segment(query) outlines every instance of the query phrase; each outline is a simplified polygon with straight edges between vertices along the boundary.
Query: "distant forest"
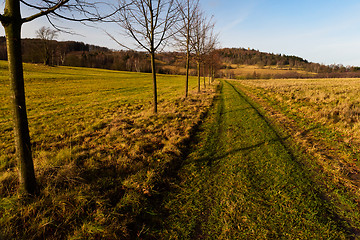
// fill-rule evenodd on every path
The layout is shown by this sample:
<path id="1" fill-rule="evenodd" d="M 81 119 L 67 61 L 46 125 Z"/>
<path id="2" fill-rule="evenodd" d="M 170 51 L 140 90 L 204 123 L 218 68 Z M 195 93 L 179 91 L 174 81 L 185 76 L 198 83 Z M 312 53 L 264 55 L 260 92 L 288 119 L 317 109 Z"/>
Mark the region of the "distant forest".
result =
<path id="1" fill-rule="evenodd" d="M 279 68 L 297 69 L 316 74 L 310 74 L 290 73 L 283 74 L 280 76 L 275 76 L 278 78 L 305 78 L 309 77 L 314 78 L 314 77 L 323 78 L 334 77 L 332 78 L 341 77 L 360 77 L 360 68 L 352 66 L 344 66 L 341 64 L 337 64 L 327 65 L 316 63 L 310 62 L 306 60 L 296 56 L 290 56 L 279 54 L 267 53 L 261 52 L 257 50 L 252 49 L 236 48 L 225 48 L 219 50 L 222 62 L 230 64 L 243 65 L 256 65 L 261 68 L 267 66 L 276 66 Z"/>
<path id="2" fill-rule="evenodd" d="M 31 63 L 42 63 L 52 65 L 59 65 L 80 67 L 101 68 L 115 70 L 139 72 L 151 72 L 151 68 L 148 54 L 144 52 L 132 51 L 116 51 L 103 47 L 72 41 L 59 41 L 53 40 L 45 42 L 39 39 L 23 39 L 22 43 L 23 61 Z M 360 67 L 337 65 L 325 65 L 317 63 L 313 63 L 299 57 L 279 54 L 265 53 L 254 49 L 236 48 L 224 48 L 216 50 L 218 58 L 218 69 L 231 69 L 235 65 L 257 65 L 258 67 L 275 66 L 279 68 L 289 68 L 300 69 L 314 74 L 286 73 L 276 78 L 337 77 L 360 77 Z M 158 73 L 179 74 L 183 74 L 185 66 L 185 54 L 177 52 L 164 52 L 157 55 Z M 0 60 L 6 60 L 7 58 L 5 37 L 0 37 Z M 196 75 L 195 63 L 193 63 L 192 70 L 192 74 Z M 223 77 L 221 71 L 217 71 L 217 77 Z M 257 78 L 263 77 L 258 75 Z"/>

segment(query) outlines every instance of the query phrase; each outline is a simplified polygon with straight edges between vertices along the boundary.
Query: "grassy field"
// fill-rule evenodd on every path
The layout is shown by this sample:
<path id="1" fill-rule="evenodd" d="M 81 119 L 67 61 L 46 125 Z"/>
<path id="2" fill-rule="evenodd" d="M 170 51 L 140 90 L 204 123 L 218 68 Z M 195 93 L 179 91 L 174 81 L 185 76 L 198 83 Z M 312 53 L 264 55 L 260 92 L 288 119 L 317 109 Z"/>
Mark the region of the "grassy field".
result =
<path id="1" fill-rule="evenodd" d="M 237 81 L 237 86 L 261 106 L 268 117 L 274 120 L 274 124 L 282 128 L 288 136 L 287 143 L 296 151 L 308 157 L 305 163 L 309 169 L 316 173 L 314 177 L 316 183 L 320 185 L 325 193 L 326 199 L 334 203 L 340 216 L 357 227 L 357 236 L 359 236 L 360 172 L 360 154 L 359 147 L 360 143 L 359 126 L 359 107 L 358 94 L 360 90 L 360 79 L 307 79 L 303 80 L 293 79 L 284 80 L 280 79 L 273 80 Z"/>
<path id="2" fill-rule="evenodd" d="M 262 77 L 263 78 L 268 78 L 272 77 L 276 75 L 283 75 L 295 73 L 302 74 L 309 74 L 311 75 L 316 73 L 312 73 L 302 70 L 302 69 L 286 67 L 281 68 L 274 66 L 264 66 L 262 67 L 254 65 L 242 65 L 230 64 L 231 68 L 229 69 L 222 69 L 221 72 L 226 76 L 230 74 L 239 79 L 256 78 Z"/>
<path id="3" fill-rule="evenodd" d="M 198 143 L 186 160 L 178 174 L 179 182 L 174 185 L 174 191 L 169 194 L 165 206 L 170 212 L 165 224 L 163 239 L 352 239 L 360 228 L 359 213 L 353 195 L 334 185 L 332 190 L 343 197 L 341 204 L 330 198 L 329 190 L 320 184 L 318 178 L 324 177 L 323 173 L 314 171 L 311 155 L 291 147 L 292 140 L 283 127 L 276 126 L 272 120 L 274 116 L 268 117 L 262 106 L 255 102 L 240 90 L 243 86 L 236 81 L 224 81 L 217 108 L 212 111 L 202 129 L 202 133 L 197 135 Z"/>
<path id="4" fill-rule="evenodd" d="M 308 79 L 302 80 L 240 81 L 243 87 L 256 96 L 269 104 L 274 109 L 278 110 L 294 123 L 297 135 L 307 135 L 320 143 L 318 148 L 322 148 L 329 155 L 338 160 L 324 167 L 339 177 L 342 175 L 348 175 L 350 182 L 343 180 L 360 196 L 359 190 L 357 190 L 360 185 L 359 163 L 360 155 L 359 147 L 360 143 L 360 102 L 359 98 L 360 86 L 360 79 Z"/>
<path id="5" fill-rule="evenodd" d="M 152 82 L 150 74 L 132 73 L 92 69 L 61 67 L 47 67 L 40 65 L 25 64 L 25 82 L 30 130 L 36 174 L 42 193 L 33 200 L 19 199 L 16 194 L 18 184 L 14 154 L 13 134 L 9 101 L 9 86 L 5 61 L 0 63 L 0 144 L 0 239 L 110 239 L 135 238 L 139 233 L 146 231 L 146 224 L 138 226 L 139 216 L 147 216 L 148 199 L 157 197 L 157 186 L 162 182 L 169 166 L 179 158 L 193 130 L 209 107 L 215 91 L 209 89 L 201 94 L 192 93 L 189 99 L 183 99 L 184 91 L 184 77 L 158 75 L 159 101 L 159 115 L 152 115 Z M 194 89 L 196 85 L 196 78 L 191 78 L 190 89 Z"/>
<path id="6" fill-rule="evenodd" d="M 360 235 L 360 210 L 359 121 L 360 114 L 358 96 L 360 79 L 268 80 L 221 81 L 220 94 L 216 95 L 214 86 L 198 94 L 192 92 L 190 98 L 184 100 L 184 76 L 159 75 L 159 115 L 152 115 L 152 83 L 150 74 L 122 72 L 93 69 L 59 67 L 25 64 L 25 80 L 30 128 L 36 174 L 42 192 L 34 200 L 17 196 L 17 179 L 6 64 L 0 61 L 0 99 L 2 103 L 0 116 L 0 239 L 357 239 Z M 196 78 L 191 78 L 190 89 L 196 90 Z"/>

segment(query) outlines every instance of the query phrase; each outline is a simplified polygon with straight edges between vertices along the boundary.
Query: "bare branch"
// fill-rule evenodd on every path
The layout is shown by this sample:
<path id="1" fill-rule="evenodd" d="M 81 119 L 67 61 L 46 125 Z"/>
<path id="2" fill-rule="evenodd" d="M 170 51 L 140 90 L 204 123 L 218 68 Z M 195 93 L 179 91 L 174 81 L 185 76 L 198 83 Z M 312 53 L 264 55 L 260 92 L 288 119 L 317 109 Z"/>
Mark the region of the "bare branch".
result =
<path id="1" fill-rule="evenodd" d="M 123 47 L 128 50 L 133 50 L 131 48 L 123 44 L 119 41 L 111 34 L 106 31 L 104 32 L 114 41 L 119 45 L 122 47 Z"/>
<path id="2" fill-rule="evenodd" d="M 26 18 L 23 18 L 22 21 L 23 23 L 31 21 L 37 18 L 42 16 L 47 15 L 54 12 L 62 6 L 69 2 L 69 0 L 62 0 L 57 3 L 57 4 L 38 13 Z M 34 8 L 39 9 L 33 5 L 31 5 L 27 3 L 22 0 L 20 1 L 25 4 Z"/>
<path id="3" fill-rule="evenodd" d="M 0 15 L 0 22 L 4 22 L 6 19 L 6 17 L 1 14 Z"/>
<path id="4" fill-rule="evenodd" d="M 131 38 L 135 40 L 136 44 L 145 49 L 149 52 L 158 50 L 159 47 L 166 44 L 166 40 L 172 36 L 171 28 L 177 20 L 176 11 L 177 13 L 177 8 L 174 3 L 174 0 L 136 0 L 132 1 L 132 4 L 128 4 L 126 0 L 122 0 L 122 5 L 128 5 L 122 9 L 118 17 L 119 24 Z"/>
<path id="5" fill-rule="evenodd" d="M 127 4 L 129 0 L 120 0 L 122 5 L 127 5 L 119 11 L 118 19 L 115 19 L 121 27 L 125 30 L 126 34 L 132 38 L 137 45 L 149 52 L 150 56 L 153 82 L 154 113 L 157 113 L 157 93 L 156 70 L 155 54 L 159 47 L 163 47 L 166 45 L 166 41 L 172 34 L 171 29 L 177 20 L 177 16 L 176 14 L 177 10 L 173 0 L 133 0 L 131 4 Z M 115 42 L 124 47 L 119 41 L 115 40 L 113 36 L 110 36 Z"/>
<path id="6" fill-rule="evenodd" d="M 110 18 L 116 14 L 123 6 L 114 6 L 114 5 L 104 1 L 100 1 L 70 0 L 53 0 L 55 1 L 46 0 L 38 1 L 38 3 L 30 3 L 30 1 L 20 0 L 21 3 L 28 7 L 39 11 L 39 13 L 33 15 L 22 19 L 23 23 L 28 22 L 45 15 L 51 24 L 58 30 L 64 31 L 52 21 L 56 19 L 61 19 L 70 21 L 83 22 L 114 22 L 114 20 Z"/>

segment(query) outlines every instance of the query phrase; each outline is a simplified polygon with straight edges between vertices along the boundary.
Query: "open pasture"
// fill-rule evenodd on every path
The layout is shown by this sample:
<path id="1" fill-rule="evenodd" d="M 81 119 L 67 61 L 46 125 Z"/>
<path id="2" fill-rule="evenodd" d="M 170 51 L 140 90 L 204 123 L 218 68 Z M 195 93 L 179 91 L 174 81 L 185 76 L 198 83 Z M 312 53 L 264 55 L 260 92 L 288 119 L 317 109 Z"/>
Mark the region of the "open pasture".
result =
<path id="1" fill-rule="evenodd" d="M 360 139 L 360 79 L 273 79 L 271 80 L 240 81 L 241 85 L 245 87 L 254 94 L 267 102 L 274 108 L 281 112 L 295 124 L 296 130 L 292 127 L 296 135 L 310 135 L 320 143 L 311 148 L 317 149 L 321 146 L 327 146 L 325 155 L 331 155 L 336 152 L 335 159 L 345 161 L 334 167 L 337 172 L 342 172 L 344 167 L 356 167 L 349 172 L 345 170 L 345 175 L 351 176 L 360 187 L 360 177 L 359 173 L 360 163 L 360 150 L 359 152 Z"/>
<path id="2" fill-rule="evenodd" d="M 42 193 L 33 201 L 18 201 L 16 193 L 18 183 L 14 150 L 14 145 L 6 62 L 0 62 L 0 139 L 0 219 L 1 239 L 22 239 L 31 236 L 35 239 L 86 239 L 90 236 L 105 239 L 129 238 L 145 230 L 141 224 L 135 224 L 138 215 L 146 216 L 146 197 L 157 195 L 156 184 L 161 182 L 171 162 L 178 158 L 195 125 L 199 122 L 212 101 L 214 90 L 209 88 L 201 94 L 191 93 L 189 99 L 184 99 L 185 80 L 183 76 L 158 75 L 159 115 L 152 114 L 152 85 L 151 74 L 110 71 L 106 70 L 65 67 L 47 67 L 40 65 L 25 64 L 25 84 L 30 132 L 36 176 Z M 190 90 L 196 87 L 196 78 L 190 78 Z"/>
<path id="3" fill-rule="evenodd" d="M 105 70 L 61 67 L 47 67 L 40 65 L 25 64 L 25 84 L 30 132 L 35 151 L 49 150 L 52 144 L 70 145 L 70 138 L 95 130 L 108 123 L 117 115 L 123 119 L 144 111 L 151 113 L 152 101 L 152 82 L 150 74 L 109 71 Z M 13 167 L 13 136 L 10 104 L 9 85 L 5 66 L 6 62 L 1 62 L 0 96 L 1 106 L 0 118 L 1 146 L 1 156 L 6 159 L 1 161 L 2 166 L 7 161 Z M 183 95 L 184 82 L 182 77 L 160 75 L 158 80 L 160 112 L 165 110 L 160 107 L 166 108 L 166 104 L 161 103 L 173 101 Z M 194 79 L 190 84 L 190 88 L 194 88 L 196 84 Z M 52 149 L 52 153 L 57 152 Z"/>
<path id="4" fill-rule="evenodd" d="M 296 73 L 301 74 L 315 74 L 296 68 L 284 67 L 282 68 L 274 66 L 264 66 L 250 65 L 246 65 L 230 64 L 231 68 L 229 69 L 221 69 L 221 71 L 225 76 L 231 73 L 237 78 L 243 79 L 250 78 L 256 78 L 260 77 L 265 78 L 269 78 L 276 75 L 292 74 Z"/>
<path id="5" fill-rule="evenodd" d="M 360 88 L 360 79 L 272 79 L 270 80 L 252 80 L 232 81 L 236 86 L 249 97 L 254 100 L 261 110 L 262 114 L 271 120 L 272 124 L 282 130 L 283 140 L 290 148 L 294 155 L 299 157 L 305 169 L 311 173 L 313 182 L 322 189 L 325 200 L 335 204 L 338 217 L 345 219 L 358 229 L 359 224 L 360 180 L 360 136 L 359 132 L 360 116 L 359 96 Z M 356 234 L 358 235 L 358 230 L 355 230 Z"/>
<path id="6" fill-rule="evenodd" d="M 333 128 L 337 131 L 341 132 L 347 137 L 343 140 L 348 142 L 360 140 L 360 79 L 281 79 L 274 79 L 270 80 L 241 81 L 245 86 L 254 87 L 261 91 L 263 95 L 279 104 L 287 105 L 288 110 L 299 116 L 319 122 Z"/>
<path id="7" fill-rule="evenodd" d="M 333 201 L 338 200 L 339 206 L 349 204 L 354 206 L 344 212 L 356 212 L 360 200 L 360 148 L 360 79 L 271 79 L 273 80 L 238 81 L 239 86 L 261 105 L 262 105 L 269 116 L 274 119 L 275 123 L 284 127 L 288 135 L 287 140 L 296 151 L 305 152 L 308 156 L 309 168 L 318 173 L 316 181 L 327 187 Z M 352 200 L 345 203 L 346 194 L 351 194 Z M 343 189 L 335 191 L 331 189 Z"/>

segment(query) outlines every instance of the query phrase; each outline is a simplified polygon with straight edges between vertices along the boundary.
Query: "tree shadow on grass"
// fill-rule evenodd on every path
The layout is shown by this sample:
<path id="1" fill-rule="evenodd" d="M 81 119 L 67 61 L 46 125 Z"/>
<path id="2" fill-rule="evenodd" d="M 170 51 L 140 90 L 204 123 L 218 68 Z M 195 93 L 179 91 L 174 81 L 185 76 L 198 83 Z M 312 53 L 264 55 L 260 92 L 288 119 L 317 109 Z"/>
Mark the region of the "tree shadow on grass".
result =
<path id="1" fill-rule="evenodd" d="M 295 184 L 299 181 L 298 177 L 304 178 L 308 186 L 305 190 L 313 193 L 317 198 L 322 200 L 319 207 L 320 211 L 317 215 L 319 219 L 320 219 L 335 223 L 337 228 L 346 232 L 351 239 L 355 239 L 353 236 L 359 235 L 359 229 L 350 226 L 345 219 L 340 216 L 335 210 L 337 206 L 332 206 L 329 198 L 317 181 L 313 177 L 315 173 L 310 170 L 303 160 L 295 156 L 295 155 L 286 142 L 292 136 L 282 137 L 281 135 L 274 126 L 270 122 L 248 98 L 233 85 L 227 81 L 225 82 L 230 85 L 240 98 L 247 102 L 256 113 L 266 124 L 269 129 L 275 134 L 275 138 L 271 140 L 262 142 L 251 146 L 234 149 L 222 155 L 218 155 L 211 159 L 201 159 L 204 161 L 218 161 L 236 153 L 255 149 L 261 147 L 267 143 L 274 143 L 278 142 L 284 149 L 286 154 L 290 159 L 290 164 L 300 175 L 290 176 Z M 307 134 L 318 127 L 316 126 L 301 133 L 303 135 Z M 308 195 L 304 192 L 304 196 Z M 251 169 L 251 163 L 249 166 Z"/>
<path id="2" fill-rule="evenodd" d="M 302 161 L 295 156 L 291 149 L 287 146 L 286 142 L 291 136 L 282 137 L 265 116 L 240 92 L 231 83 L 225 82 L 231 86 L 238 95 L 248 103 L 250 107 L 241 108 L 229 111 L 226 111 L 225 104 L 223 97 L 217 98 L 216 112 L 214 113 L 213 120 L 209 125 L 198 125 L 193 132 L 189 141 L 185 145 L 182 157 L 172 162 L 167 169 L 161 176 L 161 180 L 157 185 L 157 194 L 148 198 L 148 206 L 145 211 L 138 215 L 137 221 L 134 224 L 134 233 L 139 232 L 146 225 L 150 233 L 143 235 L 144 239 L 155 239 L 159 236 L 157 234 L 166 228 L 163 221 L 170 216 L 169 210 L 164 205 L 164 201 L 170 193 L 177 190 L 173 188 L 173 184 L 177 184 L 181 180 L 177 173 L 188 164 L 195 164 L 200 174 L 203 166 L 208 166 L 213 171 L 217 170 L 216 163 L 225 159 L 230 156 L 243 152 L 244 153 L 261 148 L 268 144 L 278 144 L 282 146 L 285 154 L 288 158 L 292 167 L 301 173 L 291 177 L 293 182 L 296 182 L 299 176 L 307 180 L 307 188 L 302 187 L 302 193 L 307 196 L 307 190 L 312 193 L 315 197 L 323 200 L 320 206 L 318 206 L 319 212 L 317 217 L 322 220 L 328 222 L 333 222 L 336 228 L 347 232 L 349 237 L 357 231 L 347 224 L 345 220 L 340 217 L 327 202 L 328 200 L 326 195 L 317 185 L 315 181 L 311 179 L 311 174 Z M 237 147 L 228 151 L 228 146 L 223 146 L 227 143 L 221 141 L 226 130 L 224 124 L 228 112 L 251 110 L 255 111 L 266 124 L 273 132 L 275 137 L 269 140 L 260 142 L 251 146 Z M 260 192 L 263 190 L 257 184 L 257 180 L 254 173 L 255 169 L 251 166 L 253 162 L 249 161 L 247 164 L 248 170 L 247 174 L 252 187 Z M 199 223 L 199 229 L 194 232 L 195 236 L 201 236 L 201 223 Z M 195 151 L 197 155 L 190 155 Z M 205 221 L 207 218 L 200 218 Z M 137 236 L 133 235 L 134 239 Z M 312 129 L 306 130 L 311 131 Z"/>
<path id="3" fill-rule="evenodd" d="M 349 225 L 346 220 L 341 217 L 336 211 L 334 206 L 329 202 L 329 198 L 314 179 L 313 174 L 307 167 L 301 159 L 295 155 L 286 142 L 292 136 L 281 137 L 281 135 L 265 116 L 261 113 L 253 103 L 230 83 L 227 82 L 241 98 L 251 106 L 249 107 L 237 109 L 234 111 L 254 110 L 261 119 L 274 134 L 274 138 L 266 141 L 262 141 L 256 144 L 250 146 L 238 147 L 227 151 L 223 151 L 226 149 L 221 140 L 222 140 L 225 130 L 223 124 L 226 117 L 226 113 L 233 112 L 225 110 L 224 100 L 220 99 L 216 118 L 210 129 L 210 132 L 205 140 L 203 145 L 199 151 L 198 156 L 191 159 L 191 162 L 200 167 L 208 165 L 215 174 L 217 170 L 217 163 L 224 161 L 229 157 L 240 153 L 243 157 L 251 151 L 261 148 L 269 144 L 277 144 L 285 151 L 280 155 L 288 159 L 290 172 L 288 178 L 291 183 L 297 188 L 297 195 L 300 191 L 304 201 L 316 201 L 317 206 L 315 211 L 318 211 L 316 215 L 319 222 L 323 222 L 332 223 L 338 230 L 346 232 L 350 239 L 357 234 L 358 230 Z M 258 193 L 264 191 L 263 187 L 268 185 L 266 182 L 266 176 L 258 175 L 258 170 L 253 166 L 257 159 L 249 158 L 245 164 L 247 178 L 251 187 Z M 305 131 L 301 134 L 305 134 L 317 128 L 315 127 Z M 195 235 L 202 231 L 197 229 Z M 267 198 L 260 194 L 259 198 Z M 315 199 L 321 199 L 317 202 Z"/>

